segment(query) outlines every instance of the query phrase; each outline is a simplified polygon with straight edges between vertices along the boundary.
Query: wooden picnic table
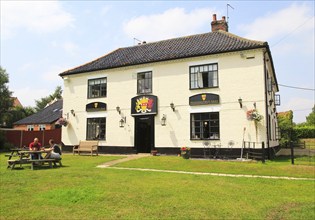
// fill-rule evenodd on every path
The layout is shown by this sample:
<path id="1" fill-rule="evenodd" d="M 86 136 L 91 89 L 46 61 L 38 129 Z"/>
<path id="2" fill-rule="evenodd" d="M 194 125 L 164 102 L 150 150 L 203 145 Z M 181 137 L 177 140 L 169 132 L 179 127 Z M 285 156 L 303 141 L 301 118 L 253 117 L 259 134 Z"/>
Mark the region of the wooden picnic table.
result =
<path id="1" fill-rule="evenodd" d="M 62 166 L 60 159 L 50 159 L 42 158 L 41 155 L 43 153 L 47 153 L 51 151 L 52 150 L 44 150 L 36 151 L 21 149 L 17 150 L 16 150 L 19 157 L 19 158 L 15 160 L 11 160 L 11 157 L 8 161 L 8 167 L 6 168 L 11 168 L 11 171 L 15 166 L 16 164 L 20 164 L 21 167 L 23 163 L 24 164 L 31 164 L 31 169 L 33 170 L 35 165 L 42 166 L 46 162 L 48 163 L 50 168 L 52 168 L 52 163 L 59 163 L 60 166 Z M 32 154 L 36 154 L 38 155 L 37 159 L 32 159 L 31 156 Z"/>
<path id="2" fill-rule="evenodd" d="M 11 148 L 10 151 L 11 151 L 10 154 L 6 154 L 5 156 L 9 157 L 8 160 L 11 160 L 12 157 L 20 156 L 19 153 L 20 151 L 25 150 L 27 149 L 23 148 Z"/>

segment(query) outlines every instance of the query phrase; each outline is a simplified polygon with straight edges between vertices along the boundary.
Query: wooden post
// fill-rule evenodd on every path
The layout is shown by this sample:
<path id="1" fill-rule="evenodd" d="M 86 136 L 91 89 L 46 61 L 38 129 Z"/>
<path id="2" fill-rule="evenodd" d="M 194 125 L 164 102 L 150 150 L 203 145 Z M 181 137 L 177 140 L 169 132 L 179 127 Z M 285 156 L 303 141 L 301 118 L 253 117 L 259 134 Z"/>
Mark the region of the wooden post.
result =
<path id="1" fill-rule="evenodd" d="M 265 163 L 265 144 L 266 143 L 262 142 L 262 163 Z"/>
<path id="2" fill-rule="evenodd" d="M 22 148 L 23 146 L 23 130 L 21 130 L 20 139 L 20 146 L 18 147 Z"/>
<path id="3" fill-rule="evenodd" d="M 294 165 L 294 154 L 293 143 L 291 140 L 290 142 L 291 156 L 291 164 Z"/>

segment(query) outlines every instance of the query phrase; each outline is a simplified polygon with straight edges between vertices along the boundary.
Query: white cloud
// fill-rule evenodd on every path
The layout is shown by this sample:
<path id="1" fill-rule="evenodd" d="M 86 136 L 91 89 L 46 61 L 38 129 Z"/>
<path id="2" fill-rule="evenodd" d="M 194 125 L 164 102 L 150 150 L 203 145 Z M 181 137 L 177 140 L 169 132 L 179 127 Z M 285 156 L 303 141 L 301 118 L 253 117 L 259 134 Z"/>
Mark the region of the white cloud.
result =
<path id="1" fill-rule="evenodd" d="M 63 83 L 61 78 L 58 74 L 65 71 L 65 69 L 68 69 L 64 66 L 54 65 L 47 68 L 47 70 L 42 75 L 42 79 L 46 81 L 48 82 L 46 83 L 54 84 L 59 83 L 61 85 Z"/>
<path id="2" fill-rule="evenodd" d="M 18 98 L 21 102 L 23 106 L 30 106 L 34 107 L 35 105 L 35 101 L 47 96 L 53 92 L 46 89 L 36 89 L 36 85 L 35 87 L 26 87 L 18 88 L 14 89 L 14 96 Z"/>
<path id="3" fill-rule="evenodd" d="M 74 44 L 76 43 L 70 42 L 65 42 L 62 46 L 64 50 L 68 53 L 73 55 L 77 54 L 79 49 L 78 45 Z"/>
<path id="4" fill-rule="evenodd" d="M 248 34 L 244 37 L 251 39 L 255 39 L 260 40 L 269 41 L 274 38 L 282 38 L 295 31 L 303 32 L 308 31 L 314 31 L 314 16 L 312 11 L 312 7 L 306 4 L 293 4 L 288 7 L 274 13 L 269 13 L 265 16 L 257 19 L 251 23 L 247 25 L 242 25 L 238 28 Z"/>
<path id="5" fill-rule="evenodd" d="M 74 18 L 71 14 L 65 11 L 62 7 L 61 3 L 56 1 L 1 1 L 1 28 L 3 32 L 2 36 L 7 38 L 11 36 L 16 34 L 17 31 L 21 29 L 39 33 L 49 33 L 57 31 L 63 28 L 73 26 Z"/>
<path id="6" fill-rule="evenodd" d="M 123 29 L 126 34 L 130 37 L 148 41 L 152 41 L 172 38 L 173 37 L 183 36 L 192 34 L 201 33 L 203 28 L 207 25 L 210 32 L 212 26 L 210 25 L 213 12 L 214 14 L 214 9 L 208 8 L 204 8 L 196 9 L 187 13 L 184 8 L 174 8 L 163 12 L 159 14 L 147 15 L 134 18 L 124 23 Z"/>

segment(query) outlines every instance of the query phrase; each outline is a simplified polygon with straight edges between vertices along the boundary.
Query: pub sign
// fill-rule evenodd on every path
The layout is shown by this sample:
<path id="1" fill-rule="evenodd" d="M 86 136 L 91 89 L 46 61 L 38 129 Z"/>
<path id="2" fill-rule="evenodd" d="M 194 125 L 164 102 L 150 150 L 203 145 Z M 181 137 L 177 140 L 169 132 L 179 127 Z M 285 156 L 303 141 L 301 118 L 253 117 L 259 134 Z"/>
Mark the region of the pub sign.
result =
<path id="1" fill-rule="evenodd" d="M 201 105 L 218 104 L 219 104 L 219 95 L 210 93 L 203 93 L 199 94 L 189 97 L 189 104 L 190 106 Z"/>
<path id="2" fill-rule="evenodd" d="M 141 96 L 137 96 L 131 99 L 131 114 L 132 116 L 143 115 L 156 115 L 157 113 L 157 97 L 152 95 L 139 95 Z"/>
<path id="3" fill-rule="evenodd" d="M 98 111 L 105 111 L 107 110 L 107 106 L 106 103 L 100 102 L 93 102 L 86 105 L 86 110 L 87 112 Z"/>

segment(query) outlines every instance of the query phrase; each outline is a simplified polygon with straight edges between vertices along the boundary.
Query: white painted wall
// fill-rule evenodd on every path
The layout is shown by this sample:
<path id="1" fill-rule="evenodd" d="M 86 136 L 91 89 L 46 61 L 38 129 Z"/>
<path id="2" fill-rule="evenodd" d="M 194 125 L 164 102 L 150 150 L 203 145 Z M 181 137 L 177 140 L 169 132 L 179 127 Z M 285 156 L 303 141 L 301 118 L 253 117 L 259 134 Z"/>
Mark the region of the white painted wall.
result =
<path id="1" fill-rule="evenodd" d="M 247 59 L 239 53 L 232 53 L 154 63 L 87 73 L 71 75 L 64 82 L 64 103 L 63 111 L 70 121 L 70 126 L 63 127 L 62 136 L 63 144 L 70 145 L 77 144 L 86 137 L 86 118 L 91 117 L 106 117 L 106 141 L 102 141 L 100 145 L 113 146 L 125 146 L 134 147 L 134 119 L 131 115 L 131 98 L 137 96 L 137 86 L 136 77 L 138 72 L 152 71 L 153 85 L 153 95 L 158 96 L 158 113 L 155 117 L 155 147 L 179 147 L 183 146 L 202 147 L 203 141 L 190 141 L 190 112 L 220 111 L 220 141 L 210 141 L 214 143 L 221 143 L 222 147 L 227 147 L 230 140 L 235 141 L 235 147 L 240 147 L 242 143 L 244 127 L 246 129 L 244 136 L 245 141 L 259 142 L 266 141 L 266 121 L 264 77 L 264 59 L 262 50 L 254 50 L 248 52 L 253 59 Z M 189 90 L 189 66 L 201 64 L 218 63 L 219 88 Z M 87 99 L 87 83 L 88 79 L 98 78 L 107 76 L 107 98 Z M 220 104 L 204 106 L 189 106 L 189 97 L 201 93 L 212 93 L 220 95 Z M 246 111 L 253 108 L 254 101 L 259 112 L 265 117 L 256 127 L 254 121 L 248 121 L 246 117 Z M 85 111 L 86 104 L 97 101 L 106 102 L 108 111 L 94 113 Z M 126 116 L 127 122 L 124 128 L 119 127 L 120 116 L 116 110 L 116 106 L 120 106 L 123 115 Z M 161 126 L 160 120 L 163 114 L 167 115 L 166 126 Z M 170 107 L 171 102 L 175 103 L 176 112 L 172 111 Z M 243 108 L 241 109 L 238 102 L 240 96 L 243 101 Z M 75 117 L 69 113 L 71 109 L 75 109 Z M 273 145 L 277 145 L 277 141 L 272 141 Z M 276 116 L 272 115 L 273 121 Z"/>

